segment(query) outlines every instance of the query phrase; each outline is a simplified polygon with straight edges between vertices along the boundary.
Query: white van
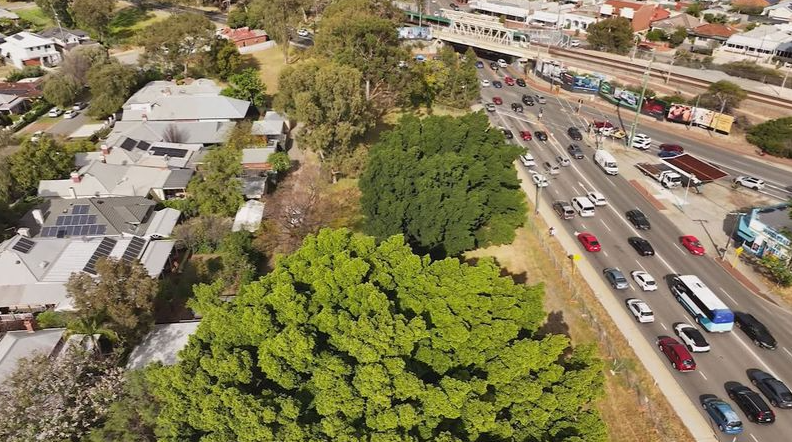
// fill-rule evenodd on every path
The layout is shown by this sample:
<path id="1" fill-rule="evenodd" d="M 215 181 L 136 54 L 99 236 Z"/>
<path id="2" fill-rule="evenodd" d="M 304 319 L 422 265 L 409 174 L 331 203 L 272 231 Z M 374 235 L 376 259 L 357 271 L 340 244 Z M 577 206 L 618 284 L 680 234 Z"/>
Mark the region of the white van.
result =
<path id="1" fill-rule="evenodd" d="M 601 167 L 605 173 L 611 175 L 618 175 L 618 167 L 617 162 L 613 155 L 603 149 L 599 149 L 595 151 L 594 159 L 595 163 L 599 165 L 600 169 Z"/>
<path id="2" fill-rule="evenodd" d="M 576 197 L 572 198 L 571 202 L 573 207 L 577 212 L 579 216 L 584 217 L 594 217 L 595 208 L 594 204 L 586 197 L 584 196 L 582 197 Z"/>

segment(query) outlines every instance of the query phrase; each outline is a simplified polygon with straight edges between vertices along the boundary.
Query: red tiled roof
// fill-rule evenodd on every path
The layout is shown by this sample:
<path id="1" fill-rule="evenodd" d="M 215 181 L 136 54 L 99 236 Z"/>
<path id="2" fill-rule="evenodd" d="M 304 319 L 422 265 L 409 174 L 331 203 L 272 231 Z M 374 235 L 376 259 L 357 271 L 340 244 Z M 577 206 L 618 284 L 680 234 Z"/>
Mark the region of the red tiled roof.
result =
<path id="1" fill-rule="evenodd" d="M 0 82 L 0 94 L 13 95 L 30 98 L 39 97 L 42 95 L 41 85 L 41 81 L 37 81 L 35 82 L 20 83 L 16 82 L 15 83 L 7 82 Z"/>
<path id="2" fill-rule="evenodd" d="M 266 36 L 265 32 L 261 30 L 252 30 L 248 27 L 243 27 L 237 29 L 225 28 L 221 30 L 222 35 L 235 42 L 247 40 L 255 38 L 262 36 Z"/>
<path id="3" fill-rule="evenodd" d="M 653 22 L 666 19 L 670 17 L 670 12 L 662 8 L 658 7 L 656 7 L 654 11 L 650 20 Z"/>
<path id="4" fill-rule="evenodd" d="M 737 32 L 737 30 L 728 26 L 722 24 L 708 23 L 699 26 L 693 29 L 694 33 L 698 35 L 728 38 L 729 37 Z"/>
<path id="5" fill-rule="evenodd" d="M 633 2 L 618 0 L 608 0 L 604 3 L 614 7 L 614 14 L 618 14 L 621 8 L 628 8 L 632 9 L 636 11 L 646 6 L 650 6 L 645 3 L 641 3 Z"/>

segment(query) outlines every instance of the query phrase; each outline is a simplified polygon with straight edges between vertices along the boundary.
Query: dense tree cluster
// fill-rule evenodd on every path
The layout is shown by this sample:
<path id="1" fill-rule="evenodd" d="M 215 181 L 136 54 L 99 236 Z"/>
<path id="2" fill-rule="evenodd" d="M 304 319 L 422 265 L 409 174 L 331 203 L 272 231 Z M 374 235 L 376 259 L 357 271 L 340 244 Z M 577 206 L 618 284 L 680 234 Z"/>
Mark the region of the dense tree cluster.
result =
<path id="1" fill-rule="evenodd" d="M 208 18 L 201 14 L 194 13 L 172 14 L 164 20 L 151 25 L 143 31 L 138 38 L 145 51 L 141 58 L 141 64 L 158 68 L 161 72 L 175 74 L 180 73 L 186 76 L 191 65 L 205 60 L 206 50 L 215 39 L 216 27 Z"/>
<path id="2" fill-rule="evenodd" d="M 411 69 L 411 79 L 409 93 L 411 102 L 416 105 L 421 104 L 431 105 L 437 103 L 461 109 L 467 109 L 480 93 L 480 88 L 475 65 L 476 59 L 475 53 L 470 49 L 463 56 L 459 56 L 451 47 L 443 47 L 439 53 L 439 59 L 414 64 Z"/>
<path id="3" fill-rule="evenodd" d="M 264 106 L 266 87 L 260 78 L 257 70 L 252 68 L 247 68 L 238 73 L 233 74 L 228 77 L 229 86 L 221 91 L 221 94 L 230 97 L 248 101 L 250 102 L 252 106 L 260 108 Z"/>
<path id="4" fill-rule="evenodd" d="M 514 237 L 514 230 L 524 222 L 526 206 L 513 163 L 521 152 L 519 147 L 506 143 L 502 133 L 491 128 L 486 114 L 476 113 L 457 118 L 447 117 L 428 117 L 422 120 L 414 116 L 404 116 L 392 131 L 385 133 L 371 151 L 367 168 L 360 180 L 361 202 L 369 232 L 380 238 L 403 232 L 411 243 L 438 255 L 454 255 L 477 247 L 510 242 Z"/>
<path id="5" fill-rule="evenodd" d="M 342 230 L 325 230 L 307 238 L 302 248 L 279 261 L 271 273 L 241 288 L 232 303 L 217 300 L 223 284 L 198 287 L 193 307 L 204 314 L 203 321 L 175 366 L 162 368 L 152 373 L 153 393 L 161 402 L 157 431 L 161 441 L 213 440 L 302 442 L 308 440 L 362 441 L 419 441 L 510 440 L 605 441 L 605 428 L 591 402 L 602 393 L 602 365 L 593 355 L 592 347 L 572 349 L 566 336 L 537 334 L 544 319 L 541 286 L 517 285 L 488 259 L 473 267 L 453 259 L 434 261 L 413 254 L 400 236 L 376 243 L 374 239 Z"/>
<path id="6" fill-rule="evenodd" d="M 106 117 L 117 111 L 134 92 L 140 80 L 137 70 L 133 67 L 121 63 L 115 59 L 109 59 L 107 62 L 93 65 L 87 73 L 87 82 L 92 94 L 91 100 L 88 110 L 88 114 L 100 118 Z"/>
<path id="7" fill-rule="evenodd" d="M 590 46 L 596 49 L 621 54 L 625 54 L 630 51 L 634 45 L 634 34 L 631 22 L 627 18 L 621 17 L 615 17 L 599 21 L 590 25 L 587 29 L 587 41 Z"/>
<path id="8" fill-rule="evenodd" d="M 792 158 L 792 116 L 783 118 L 772 120 L 756 125 L 750 128 L 746 137 L 749 142 L 757 146 L 762 150 L 771 154 L 783 157 Z"/>

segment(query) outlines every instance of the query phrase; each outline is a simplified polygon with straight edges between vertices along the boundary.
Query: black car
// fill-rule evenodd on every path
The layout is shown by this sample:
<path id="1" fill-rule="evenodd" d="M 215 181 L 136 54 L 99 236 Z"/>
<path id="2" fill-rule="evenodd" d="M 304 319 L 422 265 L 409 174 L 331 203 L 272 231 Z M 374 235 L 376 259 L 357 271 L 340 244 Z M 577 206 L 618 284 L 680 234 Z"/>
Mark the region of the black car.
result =
<path id="1" fill-rule="evenodd" d="M 759 394 L 748 387 L 736 382 L 727 383 L 727 391 L 730 398 L 735 402 L 751 421 L 758 423 L 773 423 L 775 420 L 775 414 Z"/>
<path id="2" fill-rule="evenodd" d="M 584 155 L 582 150 L 578 145 L 574 144 L 570 144 L 568 147 L 568 150 L 571 156 L 576 159 L 583 159 Z"/>
<path id="3" fill-rule="evenodd" d="M 535 131 L 534 134 L 534 136 L 537 140 L 542 141 L 546 141 L 549 139 L 548 138 L 547 134 L 543 131 Z"/>
<path id="4" fill-rule="evenodd" d="M 529 96 L 531 95 L 524 94 L 522 97 L 522 103 L 528 106 L 534 106 L 535 103 L 533 97 Z"/>
<path id="5" fill-rule="evenodd" d="M 477 60 L 475 64 L 476 68 L 480 69 L 484 68 L 484 64 L 483 62 L 479 60 L 478 62 Z"/>
<path id="6" fill-rule="evenodd" d="M 492 82 L 492 86 L 495 88 L 501 88 L 503 87 L 503 83 L 500 81 L 497 80 Z"/>
<path id="7" fill-rule="evenodd" d="M 496 62 L 490 62 L 490 64 L 489 65 L 492 70 L 497 71 L 499 70 L 499 67 Z"/>
<path id="8" fill-rule="evenodd" d="M 634 209 L 626 212 L 626 218 L 632 223 L 634 227 L 640 230 L 650 230 L 651 226 L 646 216 L 638 209 Z"/>
<path id="9" fill-rule="evenodd" d="M 514 137 L 514 136 L 511 130 L 503 128 L 504 129 L 501 129 L 506 139 L 513 139 Z"/>
<path id="10" fill-rule="evenodd" d="M 655 252 L 649 241 L 643 238 L 639 237 L 631 237 L 627 239 L 629 243 L 641 256 L 654 256 Z"/>
<path id="11" fill-rule="evenodd" d="M 512 103 L 511 105 L 511 109 L 515 112 L 519 113 L 523 113 L 524 108 L 523 107 L 521 104 L 517 103 Z"/>
<path id="12" fill-rule="evenodd" d="M 792 391 L 781 381 L 769 374 L 763 371 L 757 369 L 749 370 L 749 377 L 753 385 L 757 387 L 773 406 L 780 408 L 792 408 Z"/>
<path id="13" fill-rule="evenodd" d="M 522 87 L 526 87 L 526 82 L 521 78 L 517 78 L 516 81 L 517 86 Z"/>
<path id="14" fill-rule="evenodd" d="M 569 137 L 574 141 L 581 141 L 583 138 L 581 133 L 578 129 L 574 127 L 570 127 L 567 132 Z"/>
<path id="15" fill-rule="evenodd" d="M 450 3 L 449 8 L 455 11 L 459 11 L 460 9 L 458 5 L 454 3 Z"/>
<path id="16" fill-rule="evenodd" d="M 752 315 L 744 312 L 735 312 L 735 324 L 758 346 L 769 349 L 776 349 L 777 345 L 777 341 L 768 330 L 763 323 L 762 323 Z"/>

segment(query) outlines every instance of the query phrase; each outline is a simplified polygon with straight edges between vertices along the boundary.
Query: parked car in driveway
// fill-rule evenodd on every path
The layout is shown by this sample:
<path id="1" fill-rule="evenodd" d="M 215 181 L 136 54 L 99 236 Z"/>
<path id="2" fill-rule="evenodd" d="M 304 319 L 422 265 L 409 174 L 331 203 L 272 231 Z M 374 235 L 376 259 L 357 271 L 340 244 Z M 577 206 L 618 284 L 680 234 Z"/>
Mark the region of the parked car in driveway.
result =
<path id="1" fill-rule="evenodd" d="M 53 107 L 48 113 L 48 117 L 50 117 L 54 118 L 60 116 L 63 112 L 62 110 L 56 107 Z"/>
<path id="2" fill-rule="evenodd" d="M 601 245 L 596 237 L 592 234 L 588 232 L 583 232 L 576 235 L 579 241 L 588 252 L 597 252 L 601 251 Z"/>
<path id="3" fill-rule="evenodd" d="M 679 323 L 674 325 L 674 329 L 677 335 L 690 352 L 710 352 L 710 346 L 702 333 L 695 327 L 686 323 Z"/>
<path id="4" fill-rule="evenodd" d="M 576 144 L 570 144 L 568 147 L 568 151 L 571 156 L 575 159 L 584 159 L 584 155 L 582 149 Z"/>
<path id="5" fill-rule="evenodd" d="M 757 392 L 737 382 L 728 382 L 726 389 L 729 396 L 739 407 L 750 420 L 756 423 L 765 423 L 769 424 L 775 422 L 775 415 L 773 411 Z"/>
<path id="6" fill-rule="evenodd" d="M 641 230 L 650 230 L 651 226 L 648 220 L 642 211 L 638 209 L 634 209 L 626 212 L 626 217 L 635 228 Z"/>
<path id="7" fill-rule="evenodd" d="M 760 391 L 770 402 L 774 407 L 787 409 L 792 407 L 792 391 L 781 381 L 768 373 L 758 369 L 752 369 L 748 371 L 748 375 L 753 385 L 757 387 Z"/>
<path id="8" fill-rule="evenodd" d="M 78 114 L 78 112 L 74 110 L 70 109 L 71 110 L 67 110 L 63 115 L 65 119 L 70 119 L 76 117 Z"/>
<path id="9" fill-rule="evenodd" d="M 77 102 L 72 106 L 72 110 L 77 111 L 79 111 L 84 109 L 87 107 L 87 103 L 85 102 Z"/>
<path id="10" fill-rule="evenodd" d="M 705 250 L 703 246 L 700 242 L 695 236 L 691 235 L 687 235 L 680 237 L 680 242 L 690 253 L 694 255 L 701 256 L 705 254 Z"/>
<path id="11" fill-rule="evenodd" d="M 721 432 L 732 435 L 739 434 L 743 431 L 743 425 L 738 416 L 733 410 L 729 404 L 713 395 L 708 395 L 711 397 L 707 397 L 702 400 L 702 406 L 707 412 L 715 424 Z"/>
<path id="12" fill-rule="evenodd" d="M 606 268 L 603 270 L 603 274 L 608 282 L 614 289 L 621 290 L 629 288 L 629 284 L 627 280 L 624 276 L 622 272 L 617 268 Z"/>
<path id="13" fill-rule="evenodd" d="M 754 344 L 760 347 L 773 350 L 777 348 L 777 341 L 763 323 L 761 322 L 751 314 L 743 312 L 735 312 L 735 325 L 743 331 L 748 338 L 752 340 Z"/>
<path id="14" fill-rule="evenodd" d="M 643 238 L 634 236 L 628 238 L 628 243 L 642 256 L 654 256 L 655 252 L 649 241 Z"/>
<path id="15" fill-rule="evenodd" d="M 696 364 L 692 356 L 685 346 L 672 337 L 666 336 L 661 336 L 657 341 L 657 345 L 660 351 L 665 354 L 675 370 L 682 372 L 694 371 L 696 368 Z"/>
<path id="16" fill-rule="evenodd" d="M 652 275 L 645 271 L 641 270 L 637 270 L 632 272 L 631 271 L 631 275 L 638 286 L 644 291 L 656 291 L 658 287 L 655 280 Z"/>
<path id="17" fill-rule="evenodd" d="M 630 312 L 636 319 L 640 323 L 651 323 L 655 320 L 653 312 L 647 303 L 642 300 L 634 298 L 626 300 L 626 304 Z"/>

